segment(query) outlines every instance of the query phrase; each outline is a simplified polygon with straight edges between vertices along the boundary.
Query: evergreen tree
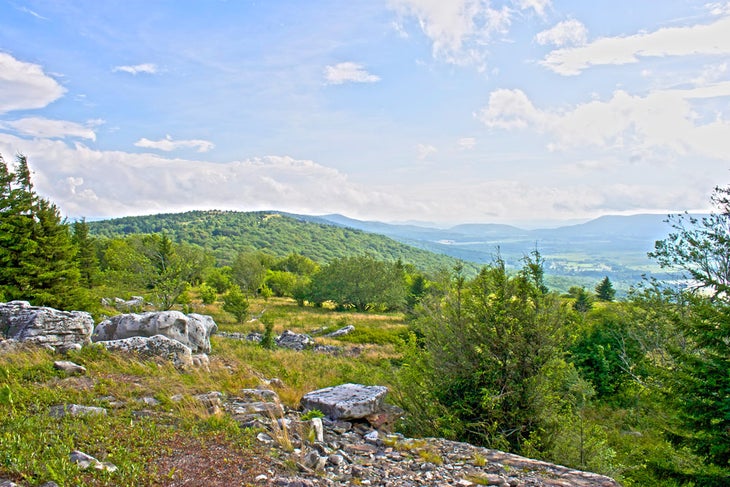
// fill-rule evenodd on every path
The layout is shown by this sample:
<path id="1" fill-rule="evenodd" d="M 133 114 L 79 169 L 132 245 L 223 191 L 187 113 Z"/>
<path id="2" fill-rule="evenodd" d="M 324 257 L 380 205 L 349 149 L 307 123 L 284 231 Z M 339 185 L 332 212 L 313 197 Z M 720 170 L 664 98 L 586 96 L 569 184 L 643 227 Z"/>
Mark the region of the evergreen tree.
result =
<path id="1" fill-rule="evenodd" d="M 80 274 L 80 279 L 83 286 L 90 289 L 95 285 L 99 267 L 99 261 L 96 252 L 96 247 L 94 241 L 90 236 L 88 223 L 83 219 L 73 223 L 73 242 L 77 250 L 75 258 L 79 268 Z"/>
<path id="2" fill-rule="evenodd" d="M 62 219 L 58 208 L 48 200 L 38 197 L 33 187 L 26 157 L 18 154 L 15 172 L 11 172 L 4 160 L 0 157 L 0 240 L 0 288 L 6 299 L 26 299 L 38 305 L 48 305 L 62 308 L 72 305 L 78 285 L 79 273 L 74 257 L 75 253 L 68 227 Z"/>
<path id="3" fill-rule="evenodd" d="M 606 276 L 600 283 L 596 285 L 595 290 L 596 296 L 599 300 L 604 301 L 611 302 L 615 297 L 616 293 L 609 278 Z"/>
<path id="4" fill-rule="evenodd" d="M 584 288 L 580 287 L 575 291 L 575 300 L 573 304 L 573 309 L 579 312 L 584 313 L 592 309 L 593 305 L 593 301 L 591 296 Z"/>
<path id="5" fill-rule="evenodd" d="M 686 431 L 684 438 L 696 451 L 723 469 L 722 482 L 716 483 L 726 485 L 730 475 L 730 372 L 730 255 L 730 188 L 716 188 L 712 200 L 719 211 L 699 219 L 682 215 L 670 217 L 674 231 L 665 240 L 655 242 L 655 250 L 648 255 L 657 259 L 661 266 L 681 271 L 689 284 L 667 307 L 681 334 L 681 339 L 669 351 L 674 361 L 668 368 L 667 379 L 671 387 L 667 394 L 674 399 Z"/>

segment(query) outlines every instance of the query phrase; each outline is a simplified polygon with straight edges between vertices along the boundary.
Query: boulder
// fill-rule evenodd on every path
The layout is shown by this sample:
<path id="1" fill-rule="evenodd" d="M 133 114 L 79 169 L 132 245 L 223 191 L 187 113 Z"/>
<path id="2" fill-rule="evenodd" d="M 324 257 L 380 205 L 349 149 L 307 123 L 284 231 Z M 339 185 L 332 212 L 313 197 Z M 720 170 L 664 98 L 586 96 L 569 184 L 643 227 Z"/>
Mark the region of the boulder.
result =
<path id="1" fill-rule="evenodd" d="M 160 357 L 172 360 L 175 365 L 181 367 L 188 367 L 193 365 L 192 353 L 189 347 L 178 341 L 162 335 L 157 335 L 150 337 L 146 337 L 136 336 L 128 338 L 116 340 L 101 341 L 96 342 L 110 350 L 136 353 L 143 357 Z"/>
<path id="2" fill-rule="evenodd" d="M 7 303 L 0 303 L 0 335 L 22 342 L 27 342 L 56 349 L 66 350 L 90 343 L 90 339 L 94 325 L 93 319 L 89 313 L 78 311 L 61 311 L 53 308 L 32 306 L 27 301 L 12 301 Z"/>
<path id="3" fill-rule="evenodd" d="M 310 392 L 303 396 L 301 403 L 302 408 L 306 410 L 317 409 L 333 420 L 344 419 L 360 419 L 374 414 L 382 409 L 383 400 L 387 392 L 387 388 L 383 386 L 369 386 L 349 383 L 334 387 L 330 387 Z"/>
<path id="4" fill-rule="evenodd" d="M 162 335 L 177 341 L 190 348 L 193 353 L 209 353 L 211 349 L 209 336 L 217 330 L 217 325 L 210 316 L 195 314 L 186 315 L 178 311 L 164 311 L 162 312 L 149 312 L 141 314 L 134 313 L 117 315 L 103 321 L 97 326 L 91 339 L 95 342 L 125 339 L 135 337 L 151 337 L 157 335 Z"/>
<path id="5" fill-rule="evenodd" d="M 280 347 L 301 351 L 314 344 L 312 337 L 306 334 L 298 334 L 286 329 L 280 336 L 276 338 L 276 344 Z"/>

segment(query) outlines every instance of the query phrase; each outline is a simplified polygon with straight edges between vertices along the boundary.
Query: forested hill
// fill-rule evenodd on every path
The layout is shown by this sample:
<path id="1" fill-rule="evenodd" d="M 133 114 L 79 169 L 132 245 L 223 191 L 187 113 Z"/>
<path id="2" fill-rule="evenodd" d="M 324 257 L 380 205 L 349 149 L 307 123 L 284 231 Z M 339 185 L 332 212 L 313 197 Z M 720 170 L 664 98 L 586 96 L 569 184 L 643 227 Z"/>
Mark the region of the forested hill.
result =
<path id="1" fill-rule="evenodd" d="M 238 252 L 260 250 L 282 257 L 295 252 L 322 263 L 345 256 L 367 254 L 379 260 L 401 260 L 425 271 L 454 267 L 456 259 L 403 244 L 384 236 L 322 222 L 310 217 L 301 217 L 278 212 L 196 211 L 191 212 L 125 217 L 107 220 L 88 222 L 91 235 L 113 237 L 139 233 L 163 233 L 175 241 L 194 244 L 213 252 L 219 265 L 230 264 Z"/>

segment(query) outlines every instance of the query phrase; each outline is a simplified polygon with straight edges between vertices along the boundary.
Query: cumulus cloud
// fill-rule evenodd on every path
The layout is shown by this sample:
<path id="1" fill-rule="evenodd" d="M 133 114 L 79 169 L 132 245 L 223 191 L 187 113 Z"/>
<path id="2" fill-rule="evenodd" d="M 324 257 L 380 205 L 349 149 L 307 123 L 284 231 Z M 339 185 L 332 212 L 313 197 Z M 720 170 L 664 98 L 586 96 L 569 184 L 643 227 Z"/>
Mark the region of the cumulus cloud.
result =
<path id="1" fill-rule="evenodd" d="M 43 138 L 60 138 L 71 137 L 96 140 L 96 133 L 90 126 L 98 125 L 99 121 L 90 121 L 87 125 L 83 125 L 73 122 L 61 120 L 54 120 L 38 117 L 28 117 L 22 119 L 11 121 L 0 121 L 0 129 L 8 129 L 20 134 Z"/>
<path id="2" fill-rule="evenodd" d="M 61 97 L 67 91 L 58 82 L 43 72 L 41 66 L 21 61 L 6 53 L 0 52 L 0 101 L 0 114 L 15 110 L 38 109 L 46 106 Z"/>
<path id="3" fill-rule="evenodd" d="M 365 186 L 352 183 L 344 173 L 308 160 L 299 160 L 286 156 L 271 156 L 221 163 L 166 157 L 154 154 L 95 150 L 79 143 L 71 146 L 60 140 L 46 139 L 27 140 L 0 132 L 0 154 L 13 154 L 21 152 L 27 156 L 34 174 L 34 182 L 40 193 L 56 202 L 65 214 L 71 216 L 111 216 L 197 209 L 264 210 L 274 209 L 311 214 L 342 212 L 358 217 L 378 208 L 385 215 L 389 209 L 395 214 L 411 206 L 400 194 L 386 194 Z"/>
<path id="4" fill-rule="evenodd" d="M 347 82 L 366 83 L 372 83 L 380 81 L 380 77 L 372 74 L 367 71 L 362 64 L 351 62 L 344 62 L 331 66 L 326 66 L 324 72 L 325 78 L 328 84 L 332 84 L 339 85 Z"/>
<path id="5" fill-rule="evenodd" d="M 559 47 L 567 46 L 584 45 L 587 41 L 588 33 L 586 28 L 579 20 L 571 19 L 559 23 L 550 29 L 540 32 L 535 36 L 535 40 L 541 45 L 553 45 Z"/>
<path id="6" fill-rule="evenodd" d="M 127 65 L 117 66 L 113 68 L 113 72 L 122 72 L 131 74 L 136 75 L 141 73 L 148 74 L 155 74 L 158 72 L 158 68 L 156 64 L 150 63 L 142 63 L 144 64 L 131 65 Z"/>
<path id="7" fill-rule="evenodd" d="M 579 104 L 569 110 L 551 110 L 537 108 L 523 91 L 501 89 L 492 93 L 488 104 L 477 116 L 487 127 L 503 129 L 531 129 L 551 136 L 553 140 L 549 146 L 552 151 L 575 147 L 595 147 L 605 149 L 627 149 L 638 153 L 655 150 L 665 150 L 678 155 L 693 155 L 709 157 L 726 161 L 730 160 L 730 122 L 719 115 L 709 122 L 700 121 L 693 107 L 693 101 L 711 98 L 730 97 L 730 81 L 691 89 L 654 91 L 644 96 L 632 95 L 622 90 L 616 90 L 608 100 L 598 99 Z"/>
<path id="8" fill-rule="evenodd" d="M 166 138 L 155 141 L 145 138 L 138 140 L 134 145 L 138 147 L 155 149 L 167 152 L 184 148 L 189 148 L 196 149 L 199 153 L 207 152 L 214 148 L 215 146 L 212 142 L 198 139 L 182 140 L 173 140 L 171 136 L 167 134 Z"/>
<path id="9" fill-rule="evenodd" d="M 725 16 L 711 23 L 680 27 L 664 28 L 651 32 L 622 37 L 608 37 L 598 39 L 581 47 L 565 48 L 552 51 L 541 61 L 542 65 L 559 74 L 567 76 L 580 74 L 584 70 L 597 65 L 619 65 L 639 62 L 641 57 L 651 57 L 711 55 L 726 56 L 730 54 L 730 16 Z"/>

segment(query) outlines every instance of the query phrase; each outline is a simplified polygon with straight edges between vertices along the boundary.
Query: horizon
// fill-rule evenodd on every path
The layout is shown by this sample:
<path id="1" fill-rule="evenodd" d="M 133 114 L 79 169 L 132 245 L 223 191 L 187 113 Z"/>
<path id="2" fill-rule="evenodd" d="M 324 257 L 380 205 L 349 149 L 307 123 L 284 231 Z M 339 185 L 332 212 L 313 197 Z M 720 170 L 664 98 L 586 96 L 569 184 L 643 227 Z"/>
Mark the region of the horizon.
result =
<path id="1" fill-rule="evenodd" d="M 527 231 L 556 229 L 564 227 L 579 225 L 608 217 L 623 217 L 628 218 L 645 216 L 668 217 L 672 215 L 684 214 L 686 212 L 654 213 L 608 214 L 598 216 L 593 218 L 573 220 L 556 220 L 547 223 L 523 224 L 465 221 L 464 222 L 446 223 L 419 221 L 396 221 L 365 219 L 354 218 L 340 213 L 315 214 L 295 213 L 273 209 L 259 210 L 227 210 L 215 208 L 201 209 L 168 212 L 146 213 L 108 217 L 89 217 L 65 218 L 73 222 L 83 220 L 90 222 L 104 221 L 125 218 L 131 218 L 167 215 L 172 214 L 180 214 L 197 211 L 204 212 L 275 213 L 279 213 L 287 215 L 319 218 L 327 220 L 332 217 L 338 217 L 363 223 L 383 224 L 394 226 L 413 226 L 423 228 L 430 228 L 438 230 L 448 230 L 459 226 L 480 225 L 490 225 L 507 226 Z M 699 211 L 687 211 L 690 216 L 703 216 L 709 213 Z"/>
<path id="2" fill-rule="evenodd" d="M 361 220 L 435 222 L 439 225 L 478 222 L 537 228 L 617 214 L 708 212 L 713 188 L 730 184 L 730 2 L 662 1 L 662 9 L 628 0 L 587 2 L 548 0 L 407 0 L 351 1 L 345 6 L 332 0 L 267 2 L 123 2 L 21 0 L 0 4 L 0 153 L 9 163 L 18 152 L 27 156 L 37 192 L 53 201 L 68 218 L 105 218 L 217 208 L 238 211 L 278 211 L 309 215 L 337 213 Z"/>

